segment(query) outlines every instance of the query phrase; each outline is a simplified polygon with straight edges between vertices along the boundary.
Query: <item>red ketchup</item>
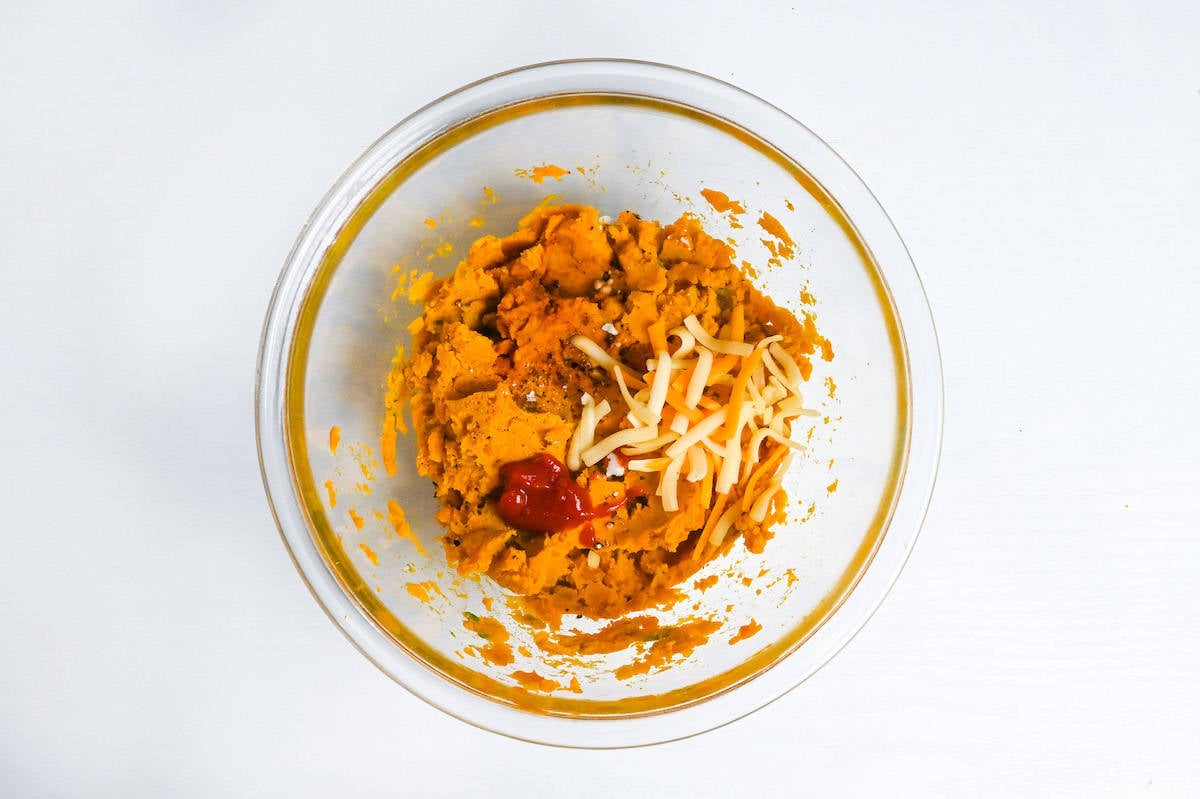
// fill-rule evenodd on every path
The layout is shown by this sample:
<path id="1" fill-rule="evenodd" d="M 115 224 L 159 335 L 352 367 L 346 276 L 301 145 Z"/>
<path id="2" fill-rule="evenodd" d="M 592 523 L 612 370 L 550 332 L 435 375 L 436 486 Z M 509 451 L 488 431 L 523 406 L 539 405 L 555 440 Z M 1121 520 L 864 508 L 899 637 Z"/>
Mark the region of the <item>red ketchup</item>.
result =
<path id="1" fill-rule="evenodd" d="M 498 503 L 499 516 L 512 527 L 529 532 L 551 533 L 564 531 L 580 525 L 584 525 L 580 535 L 580 545 L 591 549 L 597 545 L 591 520 L 610 515 L 625 505 L 631 497 L 628 493 L 620 499 L 594 506 L 589 494 L 574 482 L 565 464 L 546 452 L 527 459 L 506 464 L 499 469 L 503 488 Z"/>

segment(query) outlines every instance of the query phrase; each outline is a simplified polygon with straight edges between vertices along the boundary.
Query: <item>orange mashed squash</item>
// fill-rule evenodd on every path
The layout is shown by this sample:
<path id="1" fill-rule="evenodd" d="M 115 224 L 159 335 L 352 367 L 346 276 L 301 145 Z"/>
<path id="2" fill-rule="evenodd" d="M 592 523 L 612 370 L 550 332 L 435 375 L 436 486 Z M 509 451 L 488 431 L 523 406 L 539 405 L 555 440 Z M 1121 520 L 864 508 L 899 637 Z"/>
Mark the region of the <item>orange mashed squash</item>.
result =
<path id="1" fill-rule="evenodd" d="M 565 462 L 585 397 L 625 409 L 618 381 L 570 342 L 582 334 L 638 376 L 655 356 L 654 332 L 677 328 L 691 315 L 711 337 L 734 332 L 750 344 L 774 335 L 807 381 L 813 357 L 832 358 L 832 350 L 807 313 L 800 319 L 762 295 L 737 267 L 731 246 L 706 234 L 698 219 L 688 214 L 666 226 L 625 211 L 614 221 L 603 221 L 595 207 L 560 205 L 534 208 L 510 236 L 479 238 L 451 275 L 430 284 L 421 316 L 409 327 L 413 337 L 411 356 L 395 365 L 385 417 L 400 426 L 400 405 L 409 401 L 418 444 L 417 469 L 434 483 L 447 558 L 461 575 L 486 575 L 522 598 L 525 610 L 556 630 L 566 614 L 606 620 L 678 600 L 689 577 L 740 539 L 751 552 L 761 552 L 788 503 L 782 490 L 777 490 L 760 522 L 743 511 L 715 546 L 705 546 L 714 515 L 749 503 L 743 479 L 722 495 L 713 490 L 713 478 L 678 481 L 677 510 L 666 510 L 657 493 L 659 473 L 621 468 L 629 462 L 617 454 L 571 474 L 597 507 L 624 495 L 631 498 L 624 506 L 593 522 L 595 545 L 576 528 L 546 533 L 513 529 L 497 512 L 501 466 L 545 453 Z M 757 445 L 758 463 L 778 463 L 787 444 L 767 437 Z M 594 431 L 597 440 L 631 425 L 623 412 L 606 414 Z M 705 390 L 711 402 L 728 401 L 737 381 L 724 380 Z M 667 642 L 686 650 L 689 642 Z"/>

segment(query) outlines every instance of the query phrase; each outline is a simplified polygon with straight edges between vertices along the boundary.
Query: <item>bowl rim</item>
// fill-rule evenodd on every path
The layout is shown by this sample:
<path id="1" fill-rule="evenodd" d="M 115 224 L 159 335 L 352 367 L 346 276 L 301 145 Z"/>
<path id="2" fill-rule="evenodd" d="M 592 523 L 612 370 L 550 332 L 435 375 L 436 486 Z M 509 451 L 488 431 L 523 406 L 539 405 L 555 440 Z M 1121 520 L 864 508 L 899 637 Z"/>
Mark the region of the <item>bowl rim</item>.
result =
<path id="1" fill-rule="evenodd" d="M 932 497 L 942 442 L 944 400 L 940 350 L 929 304 L 912 258 L 885 210 L 855 171 L 822 139 L 786 112 L 745 90 L 699 72 L 651 62 L 622 59 L 573 59 L 538 63 L 501 72 L 465 85 L 426 104 L 384 133 L 338 177 L 301 229 L 273 290 L 260 339 L 255 387 L 255 428 L 260 470 L 271 511 L 288 553 L 314 599 L 349 641 L 382 671 L 422 700 L 474 726 L 528 741 L 583 748 L 611 748 L 652 744 L 688 737 L 730 723 L 783 696 L 828 663 L 861 630 L 887 596 L 911 554 Z M 616 94 L 624 92 L 691 107 L 732 123 L 749 108 L 814 149 L 821 160 L 817 175 L 810 160 L 800 165 L 836 199 L 862 239 L 891 298 L 908 374 L 908 438 L 893 511 L 874 553 L 852 590 L 826 620 L 841 619 L 840 630 L 823 623 L 803 646 L 821 646 L 820 655 L 800 673 L 773 667 L 703 701 L 659 712 L 628 717 L 576 718 L 539 714 L 503 705 L 458 686 L 394 646 L 344 591 L 313 541 L 293 475 L 286 419 L 286 387 L 296 321 L 311 286 L 312 273 L 344 222 L 376 185 L 382 169 L 391 169 L 456 125 L 509 104 L 562 94 Z M 789 149 L 770 137 L 767 141 L 790 158 Z"/>

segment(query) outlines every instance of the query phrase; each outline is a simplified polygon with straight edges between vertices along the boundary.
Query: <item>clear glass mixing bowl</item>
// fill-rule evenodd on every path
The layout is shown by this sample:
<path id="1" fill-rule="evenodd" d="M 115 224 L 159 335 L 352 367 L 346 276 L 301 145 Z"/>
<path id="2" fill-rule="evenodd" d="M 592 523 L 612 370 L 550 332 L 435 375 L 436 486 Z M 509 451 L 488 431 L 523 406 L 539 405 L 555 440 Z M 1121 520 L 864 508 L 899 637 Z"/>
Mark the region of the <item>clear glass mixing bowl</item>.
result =
<path id="1" fill-rule="evenodd" d="M 319 603 L 353 643 L 382 670 L 423 699 L 472 724 L 519 738 L 568 746 L 615 747 L 664 741 L 700 732 L 740 717 L 782 695 L 827 662 L 862 626 L 893 584 L 914 543 L 933 486 L 941 435 L 941 372 L 934 327 L 914 266 L 891 222 L 863 182 L 823 141 L 787 114 L 746 92 L 693 72 L 642 62 L 594 60 L 547 63 L 500 74 L 461 89 L 424 107 L 387 133 L 351 166 L 314 211 L 287 260 L 269 308 L 261 344 L 256 403 L 259 451 L 266 490 L 286 546 Z M 380 466 L 384 384 L 397 346 L 408 344 L 407 325 L 421 310 L 405 293 L 425 271 L 446 275 L 479 235 L 510 233 L 519 218 L 548 196 L 596 206 L 613 217 L 626 208 L 664 223 L 694 212 L 712 233 L 737 243 L 739 258 L 756 265 L 756 284 L 781 306 L 812 310 L 837 353 L 831 362 L 817 361 L 806 398 L 816 409 L 806 454 L 788 472 L 789 518 L 760 556 L 738 546 L 696 576 L 718 575 L 717 584 L 658 614 L 665 625 L 696 614 L 719 619 L 725 626 L 690 656 L 626 681 L 611 673 L 633 653 L 566 660 L 539 653 L 528 629 L 509 617 L 498 585 L 458 577 L 442 554 L 431 485 L 413 467 L 413 436 L 400 436 L 395 477 Z M 500 668 L 476 656 L 482 640 L 463 626 L 464 613 L 497 618 L 508 626 L 517 662 Z M 796 257 L 769 267 L 768 236 L 755 222 L 764 211 L 779 219 L 796 243 Z M 716 211 L 700 192 L 715 189 L 746 206 L 742 217 Z M 512 674 L 529 671 L 559 684 L 555 690 L 525 690 Z M 762 631 L 732 645 L 729 640 L 752 619 Z M 396 508 L 403 509 L 413 536 L 396 533 Z"/>

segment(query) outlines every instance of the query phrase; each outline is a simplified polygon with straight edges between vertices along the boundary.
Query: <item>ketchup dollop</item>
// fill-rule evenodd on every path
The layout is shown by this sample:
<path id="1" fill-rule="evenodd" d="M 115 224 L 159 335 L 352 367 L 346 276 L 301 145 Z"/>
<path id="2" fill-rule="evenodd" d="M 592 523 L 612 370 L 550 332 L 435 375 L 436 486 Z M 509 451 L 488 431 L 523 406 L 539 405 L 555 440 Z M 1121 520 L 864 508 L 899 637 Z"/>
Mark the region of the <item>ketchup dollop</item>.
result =
<path id="1" fill-rule="evenodd" d="M 625 505 L 630 499 L 629 493 L 614 501 L 593 505 L 589 494 L 575 483 L 565 465 L 551 454 L 543 453 L 527 459 L 506 464 L 500 468 L 502 491 L 498 503 L 499 516 L 512 527 L 529 532 L 550 533 L 563 531 L 584 524 L 580 537 L 581 545 L 588 548 L 596 546 L 595 534 L 591 524 L 592 520 L 610 515 Z"/>

